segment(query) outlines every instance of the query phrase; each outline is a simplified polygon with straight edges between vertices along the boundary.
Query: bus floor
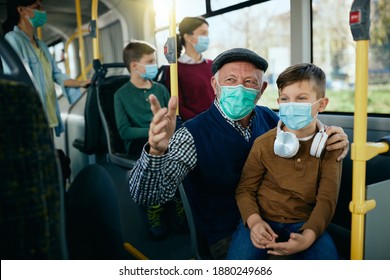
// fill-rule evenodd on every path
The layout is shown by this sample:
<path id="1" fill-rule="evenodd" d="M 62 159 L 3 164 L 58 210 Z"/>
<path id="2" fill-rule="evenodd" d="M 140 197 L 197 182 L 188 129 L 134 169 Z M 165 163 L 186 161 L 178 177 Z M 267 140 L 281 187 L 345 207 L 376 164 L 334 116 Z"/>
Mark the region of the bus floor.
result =
<path id="1" fill-rule="evenodd" d="M 149 237 L 147 233 L 146 227 L 140 213 L 139 207 L 131 198 L 127 181 L 127 176 L 128 170 L 124 168 L 110 163 L 102 164 L 102 165 L 108 172 L 110 174 L 117 189 L 118 200 L 122 223 L 122 229 L 124 241 L 129 243 L 144 255 L 146 258 L 154 260 L 185 260 L 192 259 L 191 249 L 190 234 L 188 233 L 177 233 L 169 230 L 167 237 L 161 240 L 155 240 Z M 128 259 L 132 259 L 130 255 Z"/>

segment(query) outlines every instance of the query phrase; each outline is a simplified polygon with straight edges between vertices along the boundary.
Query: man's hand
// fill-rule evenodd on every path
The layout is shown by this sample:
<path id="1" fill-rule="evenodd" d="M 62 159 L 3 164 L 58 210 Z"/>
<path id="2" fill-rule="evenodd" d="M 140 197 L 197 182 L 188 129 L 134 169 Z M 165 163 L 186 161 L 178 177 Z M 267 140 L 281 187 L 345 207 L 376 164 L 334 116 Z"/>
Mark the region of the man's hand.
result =
<path id="1" fill-rule="evenodd" d="M 149 132 L 149 137 L 148 142 L 150 146 L 150 149 L 149 153 L 153 155 L 162 155 L 167 150 L 170 138 L 171 138 L 175 130 L 176 122 L 176 111 L 178 104 L 177 97 L 173 96 L 169 99 L 168 108 L 161 108 L 159 103 L 156 97 L 152 93 L 149 97 L 150 102 L 152 111 L 154 116 L 150 125 Z"/>
<path id="2" fill-rule="evenodd" d="M 326 132 L 329 136 L 328 139 L 326 143 L 326 150 L 330 151 L 333 150 L 339 149 L 343 149 L 342 153 L 340 155 L 337 159 L 337 161 L 339 161 L 343 159 L 347 156 L 349 149 L 349 142 L 348 137 L 344 132 L 344 131 L 341 127 L 333 126 L 329 126 L 326 128 Z"/>

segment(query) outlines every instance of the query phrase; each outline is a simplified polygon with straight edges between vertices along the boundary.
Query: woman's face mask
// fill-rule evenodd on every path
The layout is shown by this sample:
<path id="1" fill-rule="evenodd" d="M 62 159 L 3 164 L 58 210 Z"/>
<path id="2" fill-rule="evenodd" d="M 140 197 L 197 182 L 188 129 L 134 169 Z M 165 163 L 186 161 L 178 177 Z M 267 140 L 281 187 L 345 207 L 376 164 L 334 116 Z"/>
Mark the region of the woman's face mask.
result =
<path id="1" fill-rule="evenodd" d="M 29 18 L 29 21 L 31 25 L 35 28 L 41 27 L 46 23 L 47 19 L 47 15 L 46 11 L 42 11 L 35 9 L 33 9 L 34 15 L 32 18 Z"/>
<path id="2" fill-rule="evenodd" d="M 201 53 L 207 50 L 209 45 L 209 37 L 205 36 L 198 36 L 197 39 L 198 40 L 197 44 L 193 44 L 194 48 L 196 51 L 196 52 L 200 54 Z M 192 35 L 192 36 L 196 37 L 193 35 Z"/>
<path id="3" fill-rule="evenodd" d="M 220 105 L 222 110 L 230 120 L 236 121 L 242 119 L 250 113 L 251 113 L 255 106 L 255 101 L 259 90 L 245 87 L 241 84 L 236 86 L 221 86 L 217 83 L 221 90 L 220 101 Z"/>
<path id="4" fill-rule="evenodd" d="M 312 106 L 321 100 L 322 98 L 313 103 L 303 103 L 297 102 L 279 103 L 279 116 L 281 121 L 290 129 L 294 130 L 298 130 L 303 128 L 310 124 L 313 120 L 312 111 Z"/>

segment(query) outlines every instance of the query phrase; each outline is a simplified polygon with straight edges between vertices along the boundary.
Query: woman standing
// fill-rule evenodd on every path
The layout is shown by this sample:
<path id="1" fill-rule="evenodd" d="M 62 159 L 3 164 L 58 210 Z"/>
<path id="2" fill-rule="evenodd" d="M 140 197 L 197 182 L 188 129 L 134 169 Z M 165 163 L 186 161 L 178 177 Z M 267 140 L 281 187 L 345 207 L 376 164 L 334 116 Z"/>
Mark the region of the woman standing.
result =
<path id="1" fill-rule="evenodd" d="M 91 81 L 80 81 L 72 79 L 61 72 L 50 53 L 46 44 L 35 36 L 35 29 L 42 26 L 46 23 L 47 15 L 43 9 L 41 0 L 7 0 L 7 18 L 2 27 L 5 38 L 25 63 L 30 69 L 32 73 L 45 111 L 46 111 L 48 120 L 50 127 L 55 129 L 55 133 L 58 137 L 64 130 L 64 126 L 60 115 L 60 111 L 55 89 L 54 83 L 60 85 L 70 104 L 74 103 L 81 95 L 79 87 L 86 87 Z"/>
<path id="2" fill-rule="evenodd" d="M 178 84 L 179 106 L 179 114 L 182 120 L 185 121 L 192 118 L 210 107 L 215 97 L 215 95 L 210 83 L 212 75 L 211 69 L 212 61 L 203 57 L 202 53 L 208 49 L 209 43 L 208 30 L 209 26 L 207 21 L 201 17 L 186 17 L 179 23 L 179 33 L 177 36 L 178 72 Z M 170 89 L 170 74 L 167 70 L 166 86 Z M 184 47 L 184 53 L 181 52 Z"/>

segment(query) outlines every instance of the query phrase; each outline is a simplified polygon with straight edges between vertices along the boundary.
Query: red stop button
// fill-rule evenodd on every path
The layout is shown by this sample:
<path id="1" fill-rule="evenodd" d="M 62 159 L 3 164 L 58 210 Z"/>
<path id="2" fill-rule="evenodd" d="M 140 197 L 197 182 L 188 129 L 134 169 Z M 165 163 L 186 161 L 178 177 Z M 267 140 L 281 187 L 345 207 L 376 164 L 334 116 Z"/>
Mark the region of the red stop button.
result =
<path id="1" fill-rule="evenodd" d="M 350 14 L 350 24 L 360 24 L 361 22 L 361 12 L 359 11 L 351 11 Z"/>

